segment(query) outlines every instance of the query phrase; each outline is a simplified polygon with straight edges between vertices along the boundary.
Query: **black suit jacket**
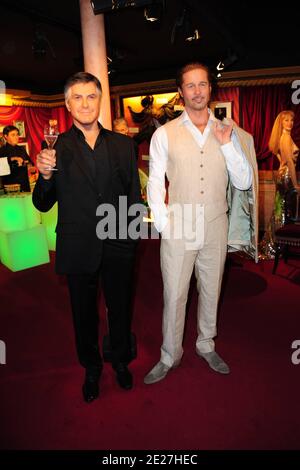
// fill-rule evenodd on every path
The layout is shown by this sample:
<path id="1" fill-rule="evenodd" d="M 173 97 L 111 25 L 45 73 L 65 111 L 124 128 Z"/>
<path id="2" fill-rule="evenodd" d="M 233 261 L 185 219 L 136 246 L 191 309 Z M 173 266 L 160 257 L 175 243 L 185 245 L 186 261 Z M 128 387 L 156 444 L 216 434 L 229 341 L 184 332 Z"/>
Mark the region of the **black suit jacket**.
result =
<path id="1" fill-rule="evenodd" d="M 108 154 L 109 167 L 104 173 L 97 172 L 98 178 L 93 178 L 85 158 L 81 153 L 80 146 L 76 144 L 74 149 L 74 142 L 78 142 L 76 132 L 73 127 L 69 131 L 60 135 L 56 144 L 57 166 L 58 170 L 50 180 L 44 180 L 40 174 L 33 193 L 33 203 L 38 210 L 46 212 L 58 201 L 58 212 L 56 252 L 56 272 L 61 273 L 90 273 L 96 271 L 101 261 L 103 241 L 97 238 L 96 227 L 100 219 L 96 214 L 97 207 L 101 204 L 106 203 L 112 204 L 118 213 L 119 196 L 127 196 L 127 206 L 141 202 L 140 186 L 134 147 L 132 139 L 105 129 L 100 129 L 104 139 L 104 150 Z M 129 249 L 136 243 L 128 238 L 112 243 L 120 243 Z"/>

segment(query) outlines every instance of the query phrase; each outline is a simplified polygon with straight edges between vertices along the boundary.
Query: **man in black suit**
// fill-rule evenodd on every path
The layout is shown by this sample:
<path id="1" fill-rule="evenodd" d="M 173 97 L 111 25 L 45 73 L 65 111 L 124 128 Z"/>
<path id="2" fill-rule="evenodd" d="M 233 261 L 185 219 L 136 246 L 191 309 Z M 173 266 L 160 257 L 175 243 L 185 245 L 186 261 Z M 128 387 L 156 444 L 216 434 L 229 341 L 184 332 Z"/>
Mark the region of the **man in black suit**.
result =
<path id="1" fill-rule="evenodd" d="M 60 274 L 66 274 L 69 288 L 74 324 L 77 351 L 80 363 L 86 369 L 83 393 L 85 402 L 90 402 L 99 396 L 99 381 L 102 369 L 102 361 L 98 344 L 98 322 L 97 297 L 99 277 L 102 283 L 106 304 L 109 328 L 112 363 L 119 385 L 125 389 L 131 389 L 133 384 L 132 376 L 127 366 L 130 361 L 131 297 L 136 241 L 128 235 L 128 225 L 125 213 L 132 204 L 140 203 L 140 188 L 133 142 L 130 138 L 103 128 L 98 121 L 101 97 L 101 85 L 98 79 L 89 73 L 81 72 L 69 78 L 65 86 L 65 98 L 66 106 L 73 118 L 73 125 L 70 130 L 59 136 L 54 150 L 43 149 L 37 157 L 37 166 L 40 174 L 33 193 L 33 203 L 40 211 L 47 211 L 58 201 L 58 213 L 56 255 L 56 271 Z M 99 218 L 96 214 L 97 209 L 101 208 L 101 204 L 108 204 L 117 214 L 115 230 L 99 233 Z M 126 208 L 120 201 L 120 195 L 126 200 Z M 124 234 L 124 227 L 127 235 L 118 237 L 118 233 Z"/>

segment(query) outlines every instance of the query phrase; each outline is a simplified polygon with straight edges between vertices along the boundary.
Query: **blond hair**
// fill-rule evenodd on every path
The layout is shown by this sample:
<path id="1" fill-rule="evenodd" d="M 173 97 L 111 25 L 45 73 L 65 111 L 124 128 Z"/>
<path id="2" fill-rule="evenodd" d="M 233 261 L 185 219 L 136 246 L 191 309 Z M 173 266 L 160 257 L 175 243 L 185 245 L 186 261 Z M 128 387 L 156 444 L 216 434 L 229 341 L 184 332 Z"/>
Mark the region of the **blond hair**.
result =
<path id="1" fill-rule="evenodd" d="M 280 140 L 283 130 L 283 125 L 282 123 L 284 118 L 289 115 L 293 118 L 294 118 L 295 115 L 293 111 L 289 110 L 285 110 L 281 112 L 280 112 L 277 117 L 274 123 L 269 141 L 268 146 L 270 150 L 273 154 L 277 155 L 279 150 L 280 144 Z"/>

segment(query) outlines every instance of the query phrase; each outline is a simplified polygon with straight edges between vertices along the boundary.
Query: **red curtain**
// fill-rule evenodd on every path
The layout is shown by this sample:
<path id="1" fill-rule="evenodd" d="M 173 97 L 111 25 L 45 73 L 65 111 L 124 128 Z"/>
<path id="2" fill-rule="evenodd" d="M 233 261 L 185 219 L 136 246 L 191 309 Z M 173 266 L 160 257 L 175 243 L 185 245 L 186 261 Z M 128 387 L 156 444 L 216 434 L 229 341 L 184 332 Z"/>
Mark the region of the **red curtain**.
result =
<path id="1" fill-rule="evenodd" d="M 13 107 L 1 106 L 0 107 L 0 125 L 7 126 L 5 125 L 10 125 L 12 124 L 14 120 L 22 120 L 23 118 L 23 108 L 14 106 Z"/>
<path id="2" fill-rule="evenodd" d="M 28 142 L 30 157 L 35 162 L 37 153 L 41 150 L 41 142 L 43 139 L 43 128 L 49 119 L 57 119 L 60 133 L 65 131 L 71 127 L 72 123 L 72 119 L 67 109 L 63 106 L 51 108 L 35 107 L 11 106 L 13 107 L 2 106 L 0 109 L 0 125 L 4 126 L 7 125 L 13 125 L 13 121 L 18 120 L 24 121 L 26 137 L 19 141 L 24 141 Z"/>
<path id="3" fill-rule="evenodd" d="M 295 122 L 292 135 L 296 144 L 300 147 L 300 107 L 293 104 L 291 100 L 293 90 L 290 85 L 271 85 L 267 86 L 242 87 L 240 90 L 240 104 L 242 112 L 242 121 L 241 126 L 247 131 L 253 135 L 255 143 L 259 169 L 264 170 L 268 170 L 277 169 L 279 165 L 278 159 L 268 150 L 268 143 L 274 122 L 279 112 L 290 109 L 295 112 Z M 300 158 L 296 167 L 300 169 Z"/>

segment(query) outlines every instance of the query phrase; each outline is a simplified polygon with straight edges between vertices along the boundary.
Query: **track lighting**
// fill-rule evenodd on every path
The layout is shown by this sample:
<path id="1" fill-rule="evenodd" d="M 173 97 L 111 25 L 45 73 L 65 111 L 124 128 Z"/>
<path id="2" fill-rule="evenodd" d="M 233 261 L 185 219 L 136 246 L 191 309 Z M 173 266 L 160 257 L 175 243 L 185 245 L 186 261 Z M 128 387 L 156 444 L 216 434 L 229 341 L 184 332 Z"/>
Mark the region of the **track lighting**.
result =
<path id="1" fill-rule="evenodd" d="M 187 36 L 185 39 L 185 40 L 190 42 L 195 41 L 200 39 L 200 35 L 198 29 L 195 29 L 192 33 L 192 34 Z"/>
<path id="2" fill-rule="evenodd" d="M 144 12 L 144 16 L 147 21 L 154 22 L 159 20 L 161 16 L 161 5 L 159 4 L 155 4 L 145 7 Z"/>

